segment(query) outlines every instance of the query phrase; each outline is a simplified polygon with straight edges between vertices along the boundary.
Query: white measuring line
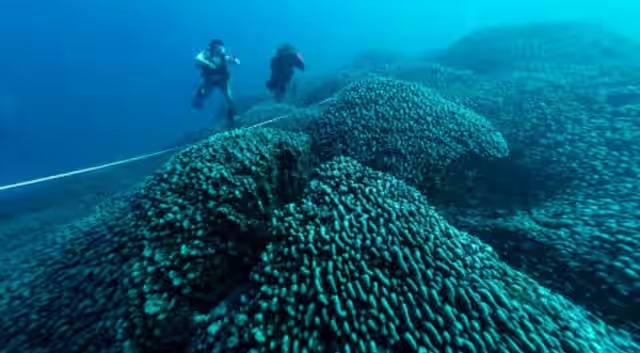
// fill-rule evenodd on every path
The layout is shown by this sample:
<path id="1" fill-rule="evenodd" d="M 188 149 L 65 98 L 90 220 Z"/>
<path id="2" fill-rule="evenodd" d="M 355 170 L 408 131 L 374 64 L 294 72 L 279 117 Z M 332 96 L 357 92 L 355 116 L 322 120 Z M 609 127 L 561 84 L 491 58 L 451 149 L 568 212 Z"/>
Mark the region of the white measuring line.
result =
<path id="1" fill-rule="evenodd" d="M 53 180 L 91 172 L 112 167 L 146 159 L 168 153 L 184 147 L 185 146 L 180 146 L 152 153 L 142 155 L 122 160 L 87 168 L 80 169 L 55 175 L 29 180 L 8 185 L 0 186 L 0 191 L 4 191 Z M 247 127 L 240 129 L 250 129 L 254 128 L 275 122 L 291 115 L 292 114 L 285 114 L 269 120 Z M 331 100 L 333 98 L 329 98 L 317 103 L 319 105 L 323 104 Z"/>
<path id="2" fill-rule="evenodd" d="M 141 155 L 123 160 L 108 163 L 92 167 L 75 170 L 55 175 L 29 180 L 8 185 L 0 186 L 0 191 L 4 191 L 53 180 L 91 172 L 112 167 L 146 159 L 168 153 L 184 147 L 185 146 L 180 146 L 152 153 Z M 290 115 L 287 114 L 244 128 L 245 129 L 249 129 L 272 123 Z"/>
<path id="3" fill-rule="evenodd" d="M 4 191 L 7 190 L 44 182 L 90 172 L 115 166 L 125 164 L 163 154 L 167 153 L 178 148 L 172 148 L 161 151 L 138 156 L 131 158 L 101 165 L 72 171 L 46 177 L 25 181 L 3 186 L 0 187 L 0 191 Z"/>

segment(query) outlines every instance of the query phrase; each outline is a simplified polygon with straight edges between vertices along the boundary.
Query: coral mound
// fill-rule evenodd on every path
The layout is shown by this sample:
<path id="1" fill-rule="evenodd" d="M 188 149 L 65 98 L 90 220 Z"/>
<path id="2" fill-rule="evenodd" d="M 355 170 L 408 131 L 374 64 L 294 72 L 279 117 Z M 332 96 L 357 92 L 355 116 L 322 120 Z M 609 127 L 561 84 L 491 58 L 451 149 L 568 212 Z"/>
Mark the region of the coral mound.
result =
<path id="1" fill-rule="evenodd" d="M 140 250 L 143 260 L 135 264 L 129 292 L 133 304 L 128 331 L 137 350 L 152 352 L 160 345 L 167 347 L 176 328 L 188 329 L 188 325 L 179 322 L 179 317 L 195 310 L 204 310 L 213 305 L 240 283 L 246 281 L 245 277 L 267 240 L 265 231 L 272 211 L 300 194 L 306 182 L 305 174 L 308 168 L 310 142 L 308 137 L 302 134 L 270 129 L 254 129 L 233 131 L 213 136 L 205 142 L 176 155 L 151 179 L 144 184 L 136 198 L 133 226 L 144 235 Z"/>
<path id="2" fill-rule="evenodd" d="M 251 268 L 266 243 L 264 230 L 271 220 L 270 212 L 300 194 L 306 181 L 311 144 L 309 137 L 303 134 L 269 129 L 253 129 L 218 134 L 173 156 L 159 171 L 134 190 L 97 209 L 93 215 L 62 228 L 46 245 L 32 251 L 32 257 L 22 259 L 30 263 L 16 269 L 23 273 L 12 277 L 21 278 L 19 284 L 0 282 L 0 340 L 3 352 L 121 352 L 121 345 L 126 340 L 130 348 L 138 352 L 180 351 L 190 340 L 191 317 L 194 312 L 207 311 L 239 282 L 246 282 Z"/>
<path id="3" fill-rule="evenodd" d="M 205 336 L 194 351 L 201 352 L 497 352 L 630 352 L 637 348 L 626 337 L 613 332 L 603 323 L 592 319 L 582 310 L 501 262 L 493 250 L 471 235 L 457 230 L 440 217 L 419 192 L 393 177 L 364 167 L 352 159 L 339 157 L 321 166 L 305 191 L 303 199 L 276 212 L 273 223 L 273 237 L 252 274 L 252 280 L 255 288 L 234 314 L 208 323 Z"/>
<path id="4" fill-rule="evenodd" d="M 462 106 L 445 99 L 437 93 L 419 84 L 385 78 L 377 78 L 357 81 L 345 88 L 317 119 L 311 120 L 306 130 L 313 138 L 319 154 L 324 160 L 341 155 L 349 156 L 369 166 L 386 171 L 415 185 L 419 185 L 444 169 L 456 159 L 468 156 L 491 159 L 504 157 L 509 153 L 507 145 L 501 134 L 485 118 Z"/>
<path id="5" fill-rule="evenodd" d="M 546 70 L 545 67 L 556 65 L 597 65 L 634 62 L 640 58 L 640 45 L 601 26 L 576 22 L 555 22 L 513 26 L 492 27 L 476 31 L 466 36 L 450 47 L 441 55 L 440 60 L 448 66 L 465 68 L 484 73 L 502 72 L 516 68 L 534 68 Z"/>

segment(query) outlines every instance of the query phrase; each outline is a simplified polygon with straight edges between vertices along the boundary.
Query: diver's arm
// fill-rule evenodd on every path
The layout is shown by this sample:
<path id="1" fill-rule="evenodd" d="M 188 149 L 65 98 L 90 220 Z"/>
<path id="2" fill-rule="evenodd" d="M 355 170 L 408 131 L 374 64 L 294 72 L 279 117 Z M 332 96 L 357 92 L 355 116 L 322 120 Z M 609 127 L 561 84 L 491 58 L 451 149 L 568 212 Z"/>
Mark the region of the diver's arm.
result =
<path id="1" fill-rule="evenodd" d="M 236 57 L 231 55 L 225 55 L 225 58 L 227 62 L 235 64 L 240 64 L 240 60 Z"/>
<path id="2" fill-rule="evenodd" d="M 195 58 L 196 62 L 200 65 L 207 66 L 213 68 L 215 67 L 215 65 L 206 59 L 206 56 L 204 51 L 200 51 Z"/>
<path id="3" fill-rule="evenodd" d="M 305 71 L 305 63 L 303 58 L 301 54 L 300 53 L 296 53 L 294 64 L 295 67 L 302 71 Z"/>

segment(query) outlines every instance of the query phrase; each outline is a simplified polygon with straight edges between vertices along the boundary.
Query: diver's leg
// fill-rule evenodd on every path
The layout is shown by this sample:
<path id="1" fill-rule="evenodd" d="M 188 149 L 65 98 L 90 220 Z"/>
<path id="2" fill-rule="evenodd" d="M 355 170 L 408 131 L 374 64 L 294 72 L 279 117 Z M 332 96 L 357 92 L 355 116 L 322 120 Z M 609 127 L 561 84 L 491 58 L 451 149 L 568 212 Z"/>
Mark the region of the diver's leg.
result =
<path id="1" fill-rule="evenodd" d="M 192 99 L 192 107 L 197 110 L 201 110 L 204 106 L 204 102 L 211 93 L 212 89 L 212 85 L 210 81 L 203 77 L 200 82 Z"/>
<path id="2" fill-rule="evenodd" d="M 267 89 L 271 91 L 275 89 L 276 85 L 276 81 L 274 75 L 273 77 L 273 73 L 267 82 L 266 80 L 266 84 L 265 85 Z"/>
<path id="3" fill-rule="evenodd" d="M 279 101 L 284 101 L 287 95 L 287 94 L 290 90 L 293 74 L 292 70 L 291 72 L 286 72 L 282 77 L 280 82 L 279 91 Z"/>
<path id="4" fill-rule="evenodd" d="M 228 128 L 232 127 L 233 125 L 235 113 L 235 107 L 230 83 L 231 82 L 227 81 L 223 89 L 223 91 L 225 97 L 227 114 L 226 112 L 226 124 Z"/>
<path id="5" fill-rule="evenodd" d="M 281 85 L 274 90 L 274 100 L 279 103 L 283 101 L 284 100 L 285 92 L 285 87 Z"/>
<path id="6" fill-rule="evenodd" d="M 289 89 L 291 97 L 293 98 L 297 97 L 297 85 L 294 79 L 292 79 L 289 84 Z"/>

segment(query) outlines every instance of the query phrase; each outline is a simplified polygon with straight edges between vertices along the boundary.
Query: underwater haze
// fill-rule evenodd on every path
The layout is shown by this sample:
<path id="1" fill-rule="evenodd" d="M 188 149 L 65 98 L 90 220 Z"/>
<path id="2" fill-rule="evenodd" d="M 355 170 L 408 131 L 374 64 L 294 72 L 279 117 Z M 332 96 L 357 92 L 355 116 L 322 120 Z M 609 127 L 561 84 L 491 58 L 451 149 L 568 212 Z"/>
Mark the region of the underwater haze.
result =
<path id="1" fill-rule="evenodd" d="M 343 65 L 363 49 L 388 49 L 409 53 L 439 49 L 472 29 L 486 25 L 516 23 L 539 20 L 578 19 L 603 22 L 625 31 L 639 33 L 633 2 L 609 1 L 603 9 L 601 2 L 575 1 L 479 1 L 459 0 L 438 4 L 427 4 L 414 1 L 360 1 L 338 2 L 245 0 L 221 3 L 206 1 L 171 2 L 85 1 L 70 0 L 61 2 L 28 0 L 19 2 L 3 1 L 0 17 L 0 185 L 90 166 L 160 149 L 182 135 L 214 123 L 211 113 L 192 113 L 189 102 L 198 80 L 192 57 L 212 38 L 224 38 L 229 50 L 241 58 L 242 64 L 233 70 L 234 95 L 262 93 L 269 73 L 268 61 L 276 46 L 289 41 L 301 50 L 307 62 L 307 75 L 325 72 Z"/>
<path id="2" fill-rule="evenodd" d="M 0 353 L 548 353 L 640 353 L 640 30 L 633 2 L 456 0 L 438 5 L 406 1 L 302 2 L 298 1 L 172 2 L 65 1 L 57 3 L 26 0 L 0 9 Z M 213 41 L 223 39 L 228 55 Z M 207 88 L 219 89 L 205 102 Z"/>

